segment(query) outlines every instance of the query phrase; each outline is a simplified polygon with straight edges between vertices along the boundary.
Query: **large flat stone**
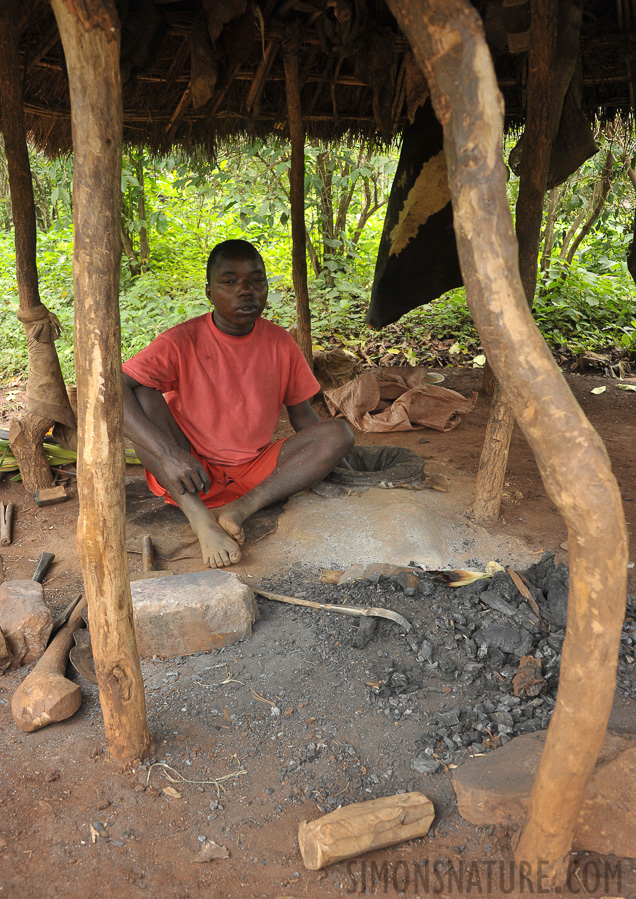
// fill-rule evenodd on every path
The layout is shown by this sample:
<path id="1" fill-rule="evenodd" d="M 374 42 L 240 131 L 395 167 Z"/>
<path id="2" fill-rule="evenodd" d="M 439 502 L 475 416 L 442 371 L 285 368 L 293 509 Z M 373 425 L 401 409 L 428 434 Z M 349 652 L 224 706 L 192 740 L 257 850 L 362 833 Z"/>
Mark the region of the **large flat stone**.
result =
<path id="1" fill-rule="evenodd" d="M 0 625 L 11 659 L 9 667 L 14 668 L 37 659 L 41 656 L 46 648 L 53 626 L 52 614 L 44 603 L 42 585 L 31 580 L 12 580 L 0 585 Z"/>
<path id="2" fill-rule="evenodd" d="M 252 592 L 238 575 L 219 570 L 209 570 L 170 577 L 137 581 L 131 584 L 135 630 L 139 654 L 143 657 L 158 656 L 164 658 L 188 655 L 201 651 L 209 651 L 235 642 L 249 635 L 254 622 L 258 617 L 258 609 Z"/>
<path id="3" fill-rule="evenodd" d="M 518 827 L 526 817 L 530 795 L 544 745 L 546 732 L 542 731 L 517 737 L 499 749 L 464 763 L 452 773 L 460 816 L 475 824 L 503 824 Z M 573 843 L 574 850 L 585 850 L 621 857 L 636 858 L 636 816 L 632 813 L 636 791 L 636 740 L 609 732 L 606 737 L 594 771 L 587 785 L 584 803 L 580 812 Z"/>

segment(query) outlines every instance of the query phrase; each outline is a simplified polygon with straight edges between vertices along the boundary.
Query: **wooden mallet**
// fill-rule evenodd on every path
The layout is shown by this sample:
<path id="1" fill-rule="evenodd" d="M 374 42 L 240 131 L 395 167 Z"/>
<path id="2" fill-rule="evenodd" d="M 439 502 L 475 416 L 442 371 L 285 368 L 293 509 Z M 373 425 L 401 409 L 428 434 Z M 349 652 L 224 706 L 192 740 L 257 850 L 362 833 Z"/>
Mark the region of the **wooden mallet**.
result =
<path id="1" fill-rule="evenodd" d="M 62 721 L 74 714 L 81 706 L 81 695 L 80 686 L 67 679 L 65 675 L 69 651 L 73 643 L 73 632 L 83 624 L 81 610 L 86 604 L 85 598 L 73 611 L 67 623 L 59 630 L 33 670 L 20 685 L 13 695 L 11 709 L 16 724 L 23 732 L 32 732 L 54 722 Z"/>

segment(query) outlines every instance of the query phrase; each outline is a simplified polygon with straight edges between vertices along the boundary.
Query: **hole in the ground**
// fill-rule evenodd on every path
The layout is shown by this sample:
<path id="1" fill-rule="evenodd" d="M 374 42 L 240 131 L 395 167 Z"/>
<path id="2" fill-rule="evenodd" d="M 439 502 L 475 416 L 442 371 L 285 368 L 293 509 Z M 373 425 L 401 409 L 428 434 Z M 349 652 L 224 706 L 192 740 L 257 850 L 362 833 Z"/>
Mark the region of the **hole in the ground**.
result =
<path id="1" fill-rule="evenodd" d="M 423 477 L 423 461 L 414 451 L 404 447 L 380 446 L 358 446 L 353 449 L 334 470 L 328 478 L 330 482 L 343 486 L 371 486 L 389 483 L 398 484 L 411 482 Z"/>

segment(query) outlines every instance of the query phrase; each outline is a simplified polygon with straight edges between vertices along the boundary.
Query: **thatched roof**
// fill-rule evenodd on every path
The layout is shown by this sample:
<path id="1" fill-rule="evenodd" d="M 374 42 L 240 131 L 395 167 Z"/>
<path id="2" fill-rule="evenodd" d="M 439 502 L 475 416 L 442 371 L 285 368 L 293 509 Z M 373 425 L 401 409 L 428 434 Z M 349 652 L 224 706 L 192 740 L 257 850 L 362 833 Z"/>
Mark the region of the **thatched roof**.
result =
<path id="1" fill-rule="evenodd" d="M 125 141 L 164 151 L 173 145 L 213 152 L 217 142 L 241 135 L 288 134 L 283 55 L 290 42 L 297 40 L 302 90 L 302 112 L 308 136 L 334 139 L 350 133 L 390 141 L 406 124 L 410 50 L 383 0 L 122 0 L 118 2 L 122 20 L 122 63 Z M 591 0 L 586 4 L 580 43 L 581 104 L 590 118 L 632 113 L 636 67 L 636 0 Z M 25 106 L 27 130 L 36 145 L 53 155 L 71 149 L 70 109 L 63 51 L 48 0 L 25 2 L 20 24 L 22 65 L 26 65 Z M 523 120 L 529 2 L 522 0 L 473 0 L 484 21 L 506 107 L 506 123 L 513 128 Z"/>

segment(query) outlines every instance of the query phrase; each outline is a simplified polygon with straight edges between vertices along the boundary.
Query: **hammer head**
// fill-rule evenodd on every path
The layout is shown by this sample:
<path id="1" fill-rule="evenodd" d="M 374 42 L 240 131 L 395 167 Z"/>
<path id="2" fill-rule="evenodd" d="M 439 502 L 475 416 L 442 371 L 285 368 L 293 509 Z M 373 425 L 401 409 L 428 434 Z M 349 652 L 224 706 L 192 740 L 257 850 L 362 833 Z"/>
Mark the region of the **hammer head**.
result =
<path id="1" fill-rule="evenodd" d="M 34 671 L 14 693 L 11 704 L 11 711 L 17 725 L 23 732 L 32 732 L 52 723 L 61 721 L 73 715 L 81 706 L 81 691 L 79 686 L 59 675 L 48 672 L 39 675 Z"/>

